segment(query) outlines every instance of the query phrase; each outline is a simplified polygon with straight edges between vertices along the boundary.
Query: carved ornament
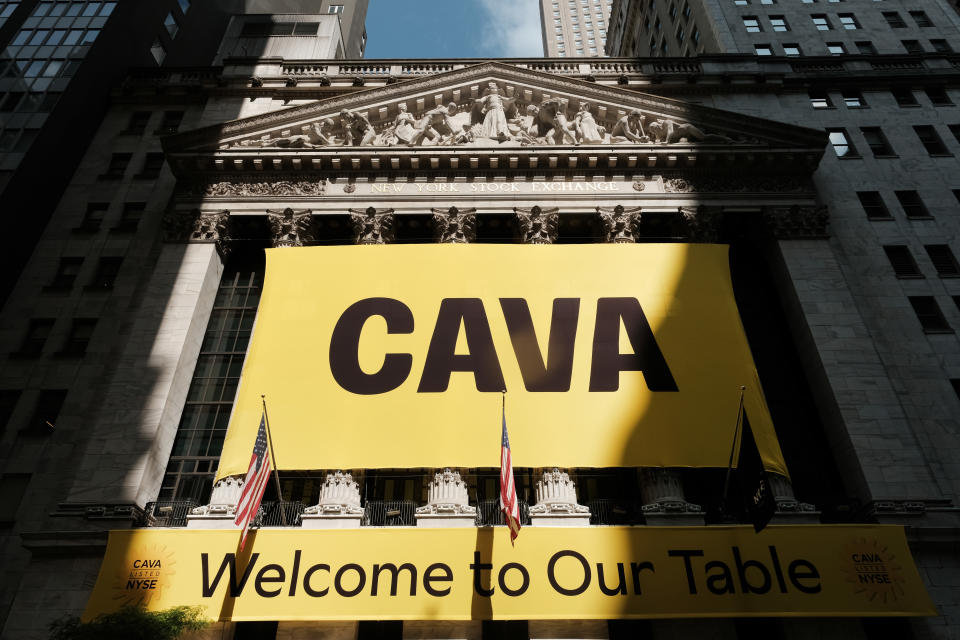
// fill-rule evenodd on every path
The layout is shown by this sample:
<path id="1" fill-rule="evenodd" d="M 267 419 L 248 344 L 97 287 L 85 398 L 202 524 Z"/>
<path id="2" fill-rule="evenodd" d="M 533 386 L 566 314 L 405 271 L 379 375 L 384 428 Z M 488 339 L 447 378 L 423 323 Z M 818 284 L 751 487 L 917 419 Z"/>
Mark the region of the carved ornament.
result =
<path id="1" fill-rule="evenodd" d="M 669 193 L 739 192 L 810 192 L 814 190 L 812 183 L 807 179 L 802 179 L 790 176 L 780 176 L 744 179 L 704 177 L 690 178 L 672 178 L 664 180 L 664 190 Z"/>
<path id="2" fill-rule="evenodd" d="M 434 479 L 429 483 L 428 490 L 427 504 L 416 509 L 416 515 L 463 515 L 476 516 L 476 508 L 469 505 L 467 484 L 462 479 L 458 471 L 453 471 L 448 468 L 435 474 Z"/>
<path id="3" fill-rule="evenodd" d="M 517 217 L 520 230 L 522 244 L 553 244 L 557 238 L 559 222 L 559 209 L 555 207 L 544 209 L 538 206 L 530 208 L 513 208 Z"/>
<path id="4" fill-rule="evenodd" d="M 697 207 L 680 207 L 679 212 L 685 225 L 688 236 L 692 242 L 713 243 L 718 242 L 720 237 L 720 227 L 722 220 L 722 211 L 721 207 L 703 206 Z"/>
<path id="5" fill-rule="evenodd" d="M 286 196 L 322 196 L 325 192 L 325 179 L 313 181 L 301 180 L 284 180 L 256 182 L 252 181 L 223 181 L 188 184 L 184 194 L 205 197 L 263 197 Z"/>
<path id="6" fill-rule="evenodd" d="M 228 248 L 228 226 L 230 214 L 228 210 L 214 211 L 203 211 L 196 209 L 189 212 L 171 211 L 163 217 L 164 238 L 165 242 L 182 243 L 214 243 L 221 255 L 226 255 Z"/>
<path id="7" fill-rule="evenodd" d="M 476 240 L 476 208 L 459 209 L 455 206 L 448 209 L 433 208 L 432 224 L 437 242 L 444 243 L 469 243 Z"/>
<path id="8" fill-rule="evenodd" d="M 351 222 L 355 236 L 355 243 L 360 245 L 381 244 L 392 243 L 395 238 L 395 218 L 393 209 L 377 209 L 373 207 L 365 209 L 350 209 Z"/>
<path id="9" fill-rule="evenodd" d="M 777 239 L 822 239 L 828 237 L 829 211 L 826 206 L 806 206 L 794 205 L 781 207 L 773 206 L 764 208 L 763 215 L 764 223 Z"/>
<path id="10" fill-rule="evenodd" d="M 271 227 L 272 243 L 273 247 L 298 247 L 315 240 L 312 211 L 308 210 L 294 210 L 290 208 L 279 210 L 267 210 L 268 221 Z"/>
<path id="11" fill-rule="evenodd" d="M 589 507 L 578 504 L 575 485 L 570 479 L 568 473 L 557 468 L 551 470 L 545 471 L 536 485 L 536 495 L 537 503 L 529 508 L 529 514 L 534 515 L 571 514 L 589 514 Z"/>
<path id="12" fill-rule="evenodd" d="M 639 235 L 639 226 L 641 219 L 641 208 L 637 207 L 626 209 L 621 204 L 612 208 L 596 207 L 605 235 L 605 241 L 609 243 L 634 243 Z"/>

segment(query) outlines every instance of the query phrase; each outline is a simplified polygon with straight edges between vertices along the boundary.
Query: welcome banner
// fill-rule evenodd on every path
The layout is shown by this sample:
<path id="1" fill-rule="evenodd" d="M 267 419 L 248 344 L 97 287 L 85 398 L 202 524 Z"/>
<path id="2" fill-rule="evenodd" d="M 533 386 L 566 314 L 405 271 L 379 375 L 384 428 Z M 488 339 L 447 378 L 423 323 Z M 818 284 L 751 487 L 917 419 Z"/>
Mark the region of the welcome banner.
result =
<path id="1" fill-rule="evenodd" d="M 741 386 L 747 414 L 766 469 L 788 476 L 733 297 L 726 246 L 689 244 L 519 245 L 465 245 L 441 244 L 268 249 L 265 286 L 217 476 L 246 473 L 261 411 L 261 394 L 266 397 L 277 465 L 282 470 L 346 468 L 495 467 L 499 464 L 501 390 L 505 389 L 511 441 L 516 466 L 605 467 L 625 466 L 726 467 L 733 443 Z"/>
<path id="2" fill-rule="evenodd" d="M 252 534 L 242 555 L 236 556 L 239 530 L 173 530 L 155 529 L 112 531 L 98 580 L 84 616 L 88 618 L 134 603 L 155 611 L 178 605 L 202 605 L 212 620 L 331 620 L 591 619 L 744 616 L 910 616 L 937 615 L 910 555 L 902 527 L 859 525 L 773 526 L 756 535 L 750 526 L 526 528 L 514 548 L 504 528 L 417 529 L 411 528 L 332 530 L 261 529 Z"/>

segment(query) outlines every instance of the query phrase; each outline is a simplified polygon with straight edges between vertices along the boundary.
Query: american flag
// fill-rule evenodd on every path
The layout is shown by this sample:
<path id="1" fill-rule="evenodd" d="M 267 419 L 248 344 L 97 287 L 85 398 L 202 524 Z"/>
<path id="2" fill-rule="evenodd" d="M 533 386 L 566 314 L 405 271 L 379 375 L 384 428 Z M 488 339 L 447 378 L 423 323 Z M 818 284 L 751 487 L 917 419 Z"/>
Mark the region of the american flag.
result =
<path id="1" fill-rule="evenodd" d="M 500 504 L 510 531 L 511 545 L 515 540 L 521 527 L 519 508 L 512 464 L 512 459 L 504 410 L 502 421 L 501 466 L 500 479 Z"/>
<path id="2" fill-rule="evenodd" d="M 271 468 L 266 429 L 266 415 L 262 415 L 250 463 L 238 504 L 235 525 L 241 525 L 243 529 L 240 544 L 240 552 L 243 548 L 250 524 L 253 520 L 257 513 L 267 484 L 270 476 Z"/>

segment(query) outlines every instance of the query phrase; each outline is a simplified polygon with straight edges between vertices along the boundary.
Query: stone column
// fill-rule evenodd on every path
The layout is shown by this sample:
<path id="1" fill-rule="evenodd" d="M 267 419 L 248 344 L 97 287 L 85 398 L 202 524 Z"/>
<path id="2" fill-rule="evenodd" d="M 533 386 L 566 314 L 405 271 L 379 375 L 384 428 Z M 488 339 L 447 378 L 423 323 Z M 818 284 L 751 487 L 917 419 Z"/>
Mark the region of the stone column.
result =
<path id="1" fill-rule="evenodd" d="M 113 377 L 107 382 L 101 409 L 91 421 L 89 445 L 85 452 L 76 452 L 80 462 L 64 507 L 73 504 L 95 505 L 100 503 L 142 505 L 156 498 L 169 457 L 222 273 L 222 259 L 229 249 L 227 232 L 229 211 L 171 211 L 164 219 L 165 241 L 132 322 L 129 337 L 116 359 Z M 140 402 L 132 406 L 129 398 L 138 398 Z"/>
<path id="2" fill-rule="evenodd" d="M 432 224 L 437 243 L 470 243 L 476 240 L 476 208 L 459 209 L 455 206 L 448 209 L 433 208 Z"/>
<path id="3" fill-rule="evenodd" d="M 621 204 L 612 208 L 602 207 L 596 208 L 605 236 L 605 241 L 609 243 L 635 243 L 639 235 L 639 225 L 641 221 L 641 208 L 637 207 L 626 209 Z"/>
<path id="4" fill-rule="evenodd" d="M 268 220 L 271 230 L 273 247 L 298 247 L 315 240 L 312 211 L 308 210 L 294 210 L 290 208 L 279 210 L 267 210 Z"/>
<path id="5" fill-rule="evenodd" d="M 536 485 L 536 496 L 537 502 L 529 510 L 532 526 L 590 526 L 590 512 L 588 507 L 578 504 L 575 485 L 570 479 L 568 473 L 557 468 L 550 470 L 545 470 Z"/>
<path id="6" fill-rule="evenodd" d="M 187 517 L 187 529 L 224 529 L 239 528 L 234 523 L 236 516 L 236 511 L 244 482 L 243 478 L 228 476 L 216 482 L 211 493 L 209 504 L 191 510 Z"/>
<path id="7" fill-rule="evenodd" d="M 461 479 L 460 473 L 447 468 L 435 474 L 434 479 L 429 482 L 427 504 L 417 508 L 415 517 L 418 527 L 471 527 L 475 525 L 477 512 L 475 507 L 469 506 L 468 490 L 467 483 Z"/>
<path id="8" fill-rule="evenodd" d="M 794 524 L 815 524 L 820 522 L 820 513 L 813 504 L 799 502 L 795 497 L 791 482 L 786 477 L 773 473 L 768 473 L 767 475 L 772 493 L 776 503 L 776 512 L 773 519 L 773 523 Z"/>
<path id="9" fill-rule="evenodd" d="M 680 471 L 676 469 L 651 467 L 643 467 L 640 472 L 642 505 L 641 510 L 648 525 L 704 525 L 704 519 L 701 506 L 686 501 Z"/>
<path id="10" fill-rule="evenodd" d="M 355 243 L 360 245 L 383 244 L 392 243 L 395 239 L 395 218 L 393 209 L 377 209 L 372 206 L 364 210 L 360 209 L 350 209 L 351 222 L 355 236 Z"/>
<path id="11" fill-rule="evenodd" d="M 553 244 L 557 238 L 559 219 L 558 213 L 559 209 L 555 207 L 544 209 L 538 206 L 530 208 L 513 208 L 517 217 L 520 230 L 522 244 Z"/>
<path id="12" fill-rule="evenodd" d="M 356 528 L 360 527 L 363 516 L 363 510 L 360 505 L 360 495 L 358 482 L 354 481 L 351 474 L 338 471 L 326 475 L 321 491 L 319 503 L 305 509 L 301 517 L 301 527 L 305 529 Z"/>
<path id="13" fill-rule="evenodd" d="M 679 212 L 690 242 L 701 243 L 719 243 L 722 218 L 722 207 L 701 205 L 697 207 L 680 207 Z"/>

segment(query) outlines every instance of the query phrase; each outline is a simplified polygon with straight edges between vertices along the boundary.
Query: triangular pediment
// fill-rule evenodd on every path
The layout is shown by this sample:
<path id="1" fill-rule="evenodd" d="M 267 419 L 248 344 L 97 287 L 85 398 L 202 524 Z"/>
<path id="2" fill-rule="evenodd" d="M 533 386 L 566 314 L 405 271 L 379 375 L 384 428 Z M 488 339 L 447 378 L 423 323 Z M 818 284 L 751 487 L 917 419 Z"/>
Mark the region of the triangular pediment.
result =
<path id="1" fill-rule="evenodd" d="M 171 136 L 163 142 L 168 154 L 234 154 L 301 151 L 312 153 L 393 149 L 400 150 L 470 148 L 481 150 L 529 147 L 555 147 L 622 150 L 627 147 L 684 153 L 709 150 L 719 153 L 781 149 L 807 156 L 805 164 L 818 161 L 826 142 L 823 132 L 628 89 L 559 76 L 515 65 L 488 62 L 456 70 L 373 88 Z"/>

